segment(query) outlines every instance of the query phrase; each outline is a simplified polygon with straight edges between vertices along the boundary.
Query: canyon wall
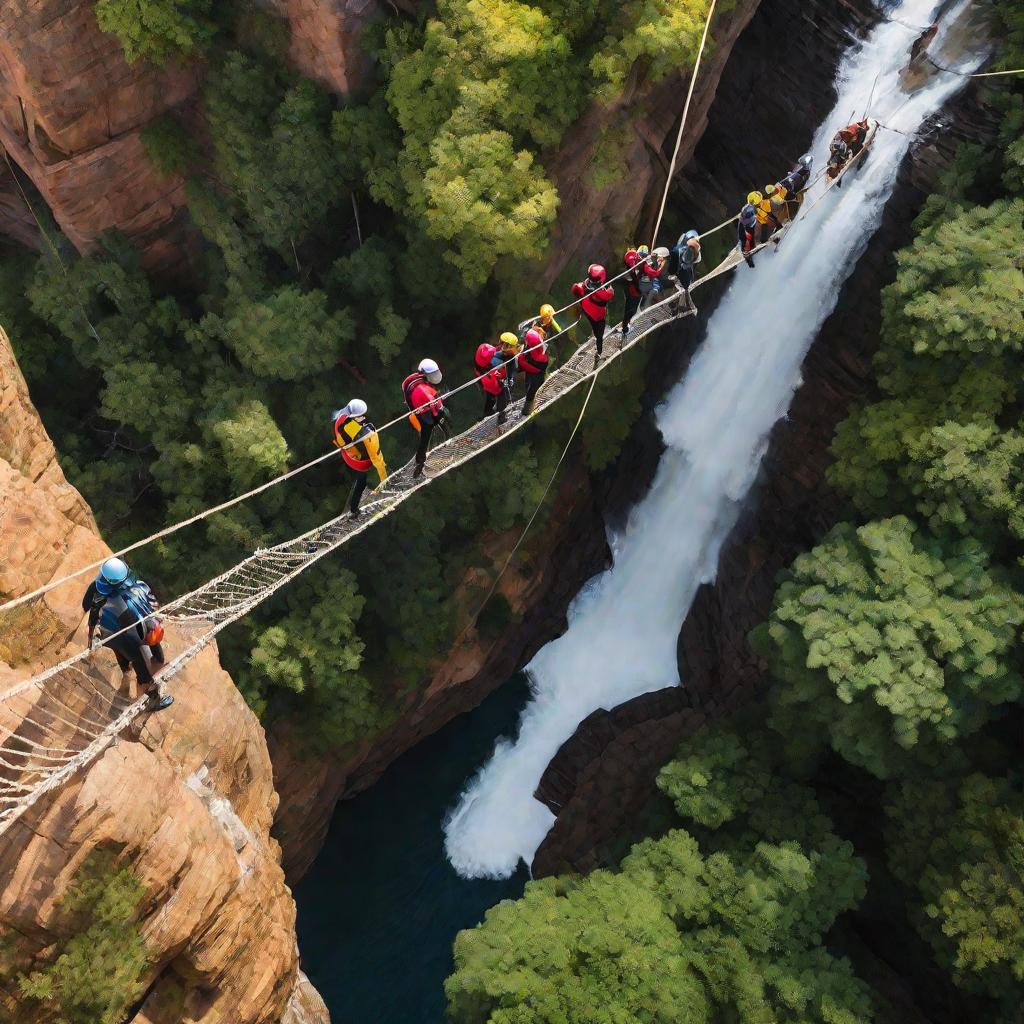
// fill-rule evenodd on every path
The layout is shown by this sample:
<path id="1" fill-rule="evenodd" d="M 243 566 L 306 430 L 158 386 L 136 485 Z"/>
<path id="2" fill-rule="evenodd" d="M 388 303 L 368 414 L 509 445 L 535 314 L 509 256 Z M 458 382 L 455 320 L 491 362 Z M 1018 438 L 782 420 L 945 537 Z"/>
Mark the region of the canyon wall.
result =
<path id="1" fill-rule="evenodd" d="M 92 0 L 6 0 L 0 8 L 0 145 L 41 195 L 62 231 L 79 251 L 88 251 L 103 232 L 117 227 L 139 247 L 148 266 L 166 266 L 180 259 L 180 217 L 185 200 L 183 179 L 161 177 L 147 159 L 140 138 L 141 131 L 165 113 L 186 103 L 199 87 L 195 68 L 175 65 L 159 70 L 143 61 L 127 65 L 118 38 L 99 31 Z M 35 227 L 26 238 L 24 200 L 12 190 L 6 161 L 0 179 L 0 231 L 22 241 L 41 242 Z"/>
<path id="2" fill-rule="evenodd" d="M 6 0 L 0 7 L 0 145 L 26 178 L 26 192 L 37 190 L 64 234 L 79 252 L 88 252 L 103 233 L 117 228 L 139 249 L 145 266 L 169 272 L 182 267 L 188 242 L 184 179 L 177 175 L 163 177 L 152 167 L 141 142 L 142 131 L 170 111 L 191 111 L 201 83 L 202 63 L 170 62 L 160 69 L 143 60 L 127 64 L 118 37 L 100 31 L 95 14 L 95 0 Z M 385 5 L 379 0 L 267 0 L 266 6 L 288 22 L 291 33 L 290 56 L 297 69 L 343 97 L 362 90 L 371 77 L 372 61 L 361 45 L 363 30 L 386 10 L 414 11 L 414 0 Z M 6 163 L 0 169 L 0 233 L 38 250 L 45 242 Z"/>
<path id="3" fill-rule="evenodd" d="M 910 241 L 912 220 L 961 141 L 992 140 L 997 120 L 977 90 L 967 90 L 941 115 L 942 131 L 932 127 L 905 160 L 881 226 L 807 355 L 789 415 L 774 428 L 757 487 L 722 551 L 715 580 L 701 587 L 680 633 L 677 655 L 684 687 L 644 695 L 615 710 L 594 712 L 565 744 L 542 778 L 537 794 L 558 817 L 532 863 L 535 877 L 571 870 L 588 871 L 647 831 L 648 816 L 658 814 L 654 776 L 685 738 L 707 721 L 733 712 L 761 698 L 770 680 L 746 642 L 750 631 L 768 617 L 778 572 L 819 540 L 843 515 L 846 506 L 825 480 L 832 434 L 851 406 L 871 396 L 871 363 L 881 319 L 880 292 L 895 274 L 891 253 Z M 806 148 L 813 130 L 832 103 L 829 84 L 835 63 L 803 52 L 806 36 L 785 31 L 788 5 L 764 5 L 742 38 L 720 87 L 708 130 L 673 195 L 674 210 L 703 208 L 725 213 L 708 194 L 726 182 L 740 195 L 752 184 L 747 153 L 766 154 L 765 167 L 784 165 Z M 800 107 L 785 105 L 772 122 L 749 120 L 750 146 L 736 152 L 736 120 L 756 102 L 761 88 L 756 59 L 774 45 L 779 51 L 772 94 L 800 97 Z M 873 15 L 867 4 L 821 10 L 817 3 L 806 14 L 833 48 L 836 58 L 851 28 L 860 32 Z"/>
<path id="4" fill-rule="evenodd" d="M 328 1020 L 326 1010 L 299 970 L 294 928 L 295 907 L 279 863 L 280 851 L 269 832 L 277 801 L 267 749 L 261 727 L 218 662 L 217 648 L 211 644 L 169 687 L 178 698 L 170 709 L 142 719 L 78 775 L 34 805 L 0 837 L 0 933 L 13 939 L 14 974 L 0 975 L 0 1012 L 19 1005 L 15 975 L 44 965 L 68 924 L 57 908 L 77 870 L 94 849 L 117 851 L 119 862 L 130 867 L 144 887 L 141 928 L 152 963 L 144 978 L 145 995 L 129 1019 L 139 1023 L 317 1024 Z M 52 445 L 32 407 L 6 335 L 0 329 L 0 598 L 14 597 L 107 553 L 87 505 L 63 477 Z M 80 601 L 85 582 L 75 581 L 54 589 L 31 611 L 14 610 L 0 618 L 0 692 L 44 663 L 79 649 L 85 643 Z M 87 674 L 100 693 L 122 684 L 111 654 L 100 652 Z M 31 697 L 2 703 L 3 726 L 33 711 Z M 83 697 L 79 718 L 60 723 L 70 736 L 91 708 Z M 22 1004 L 18 1021 L 50 1020 L 41 1010 L 37 1018 Z"/>

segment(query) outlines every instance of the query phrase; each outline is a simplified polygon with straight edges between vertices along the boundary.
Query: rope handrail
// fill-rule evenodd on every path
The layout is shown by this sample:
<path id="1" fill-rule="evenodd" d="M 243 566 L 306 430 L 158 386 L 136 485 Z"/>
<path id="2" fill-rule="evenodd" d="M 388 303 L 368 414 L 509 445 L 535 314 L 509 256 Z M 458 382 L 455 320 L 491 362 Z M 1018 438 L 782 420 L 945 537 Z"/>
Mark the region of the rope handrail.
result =
<path id="1" fill-rule="evenodd" d="M 108 557 L 122 557 L 259 495 L 340 454 L 343 449 L 335 447 L 325 453 L 260 485 L 166 527 L 111 553 Z M 662 220 L 681 141 L 717 2 L 712 0 L 705 23 L 684 109 L 654 234 L 656 238 Z M 8 611 L 37 598 L 62 585 L 100 567 L 106 559 L 100 559 L 24 594 L 0 604 L 0 612 Z M 24 201 L 67 277 L 63 263 L 26 195 L 5 151 L 4 155 L 21 192 Z M 429 402 L 414 409 L 405 411 L 375 430 L 379 435 L 405 421 L 410 413 L 422 412 L 431 406 Z M 604 282 L 608 286 L 628 276 L 651 260 L 650 256 Z M 475 377 L 437 397 L 442 402 L 479 382 Z M 539 345 L 522 350 L 525 354 L 551 342 L 577 325 L 578 321 Z M 735 216 L 698 237 L 703 239 L 734 222 Z M 578 299 L 555 311 L 556 317 L 577 306 Z M 83 306 L 82 311 L 91 332 L 98 338 L 98 334 Z M 495 368 L 507 367 L 516 361 L 518 353 Z"/>
<path id="2" fill-rule="evenodd" d="M 230 581 L 248 564 L 261 560 L 270 561 L 279 560 L 285 565 L 294 558 L 293 548 L 309 541 L 328 528 L 347 518 L 345 514 L 327 524 L 315 527 L 296 537 L 268 548 L 258 549 L 250 556 L 193 591 L 174 599 L 158 609 L 157 614 L 168 621 L 181 621 L 206 617 L 210 611 L 188 612 L 189 605 L 206 593 L 231 585 Z M 377 521 L 381 506 L 388 506 L 382 514 L 390 513 L 396 494 L 402 501 L 410 493 L 449 471 L 454 465 L 446 465 L 442 471 L 403 487 L 402 483 L 410 476 L 414 461 L 410 459 L 403 467 L 393 473 L 373 493 L 383 495 L 365 506 L 366 513 L 345 536 L 343 543 Z M 613 360 L 649 334 L 652 327 L 639 331 L 635 339 L 621 343 L 618 351 L 606 357 L 603 363 L 573 380 L 574 364 L 589 357 L 593 343 L 592 339 L 576 350 L 566 363 L 548 377 L 538 396 L 538 409 L 554 400 L 539 401 L 553 382 L 568 373 L 571 383 L 555 397 L 562 397 L 584 380 L 604 371 Z M 16 696 L 89 658 L 107 641 L 137 628 L 136 622 L 108 635 L 93 648 L 84 649 L 0 694 L 0 700 Z M 690 288 L 691 292 L 735 268 L 748 256 L 752 256 L 779 242 L 796 222 L 795 218 L 786 222 L 775 235 L 744 254 L 737 247 L 713 270 L 697 279 Z M 480 430 L 495 422 L 497 413 L 432 449 L 435 454 L 479 435 Z M 500 430 L 490 442 L 473 450 L 456 464 L 460 465 L 523 426 L 524 421 L 517 421 Z M 661 310 L 680 299 L 677 293 L 642 309 L 635 320 L 641 320 L 648 312 Z M 252 599 L 244 597 L 232 597 L 232 604 L 222 606 L 227 613 L 252 605 Z M 831 182 L 805 212 L 810 212 L 840 179 Z M 869 148 L 870 141 L 847 163 L 843 173 Z M 612 336 L 622 328 L 619 324 L 610 332 Z M 668 319 L 675 319 L 681 314 L 674 314 Z M 656 323 L 659 328 L 666 320 Z"/>
<path id="3" fill-rule="evenodd" d="M 354 519 L 346 512 L 290 540 L 256 551 L 231 568 L 190 593 L 181 595 L 158 611 L 184 640 L 184 646 L 162 669 L 160 684 L 176 675 L 227 627 L 244 616 L 311 566 L 399 508 L 416 491 L 488 450 L 533 421 L 522 415 L 501 425 L 497 412 L 430 450 L 431 476 L 415 478 L 413 458 L 387 478 L 375 491 L 362 516 Z M 78 665 L 94 653 L 86 649 L 0 695 L 0 699 L 12 699 L 47 681 L 32 698 L 31 711 L 13 727 L 0 725 L 0 770 L 7 774 L 0 776 L 0 834 L 43 796 L 100 755 L 147 708 L 148 695 L 129 702 L 102 675 Z M 633 319 L 636 330 L 624 337 L 620 325 L 611 329 L 603 362 L 595 356 L 595 340 L 590 338 L 549 375 L 537 393 L 534 408 L 539 412 L 587 382 L 591 385 L 570 439 L 578 430 L 598 375 L 647 337 L 669 323 L 695 314 L 696 308 L 682 302 L 684 293 L 677 281 L 677 291 L 641 307 Z M 691 285 L 690 292 L 737 268 L 749 256 L 774 245 L 808 212 L 817 206 L 872 144 L 877 126 L 872 135 L 814 201 L 786 221 L 780 231 L 745 254 L 734 246 L 722 262 Z M 88 708 L 82 706 L 84 678 L 94 690 Z"/>

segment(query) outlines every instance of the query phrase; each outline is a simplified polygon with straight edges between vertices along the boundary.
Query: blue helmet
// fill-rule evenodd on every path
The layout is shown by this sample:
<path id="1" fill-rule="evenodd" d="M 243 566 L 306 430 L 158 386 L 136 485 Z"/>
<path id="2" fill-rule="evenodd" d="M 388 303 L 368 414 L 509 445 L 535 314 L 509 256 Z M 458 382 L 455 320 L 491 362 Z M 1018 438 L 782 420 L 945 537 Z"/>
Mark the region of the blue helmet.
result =
<path id="1" fill-rule="evenodd" d="M 684 236 L 684 240 L 688 241 L 700 238 L 699 233 L 696 229 L 691 229 L 686 232 Z"/>
<path id="2" fill-rule="evenodd" d="M 739 221 L 745 225 L 756 223 L 756 209 L 751 205 L 747 203 L 742 209 L 739 215 Z"/>
<path id="3" fill-rule="evenodd" d="M 131 574 L 127 564 L 119 558 L 111 557 L 104 562 L 96 579 L 95 583 L 97 591 L 104 596 L 114 593 L 130 580 Z"/>

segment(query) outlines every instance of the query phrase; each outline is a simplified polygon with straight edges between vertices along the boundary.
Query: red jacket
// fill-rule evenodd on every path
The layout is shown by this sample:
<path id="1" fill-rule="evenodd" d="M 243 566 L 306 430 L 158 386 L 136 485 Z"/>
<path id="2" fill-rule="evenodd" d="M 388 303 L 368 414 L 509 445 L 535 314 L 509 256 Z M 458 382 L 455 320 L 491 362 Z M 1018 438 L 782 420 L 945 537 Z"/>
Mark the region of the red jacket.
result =
<path id="1" fill-rule="evenodd" d="M 644 264 L 640 271 L 641 274 L 653 280 L 661 276 L 665 268 L 665 264 L 663 261 L 660 266 L 656 267 L 650 262 Z"/>
<path id="2" fill-rule="evenodd" d="M 851 124 L 837 133 L 838 137 L 849 145 L 853 145 L 865 130 L 864 124 L 857 122 Z"/>
<path id="3" fill-rule="evenodd" d="M 541 345 L 520 353 L 517 359 L 518 368 L 528 374 L 545 373 L 549 359 L 546 342 Z"/>
<path id="4" fill-rule="evenodd" d="M 614 289 L 610 286 L 606 286 L 594 288 L 588 280 L 572 285 L 572 292 L 575 297 L 580 298 L 583 311 L 593 320 L 599 321 L 605 319 L 608 305 L 614 296 Z"/>
<path id="5" fill-rule="evenodd" d="M 444 411 L 443 401 L 438 398 L 438 390 L 428 382 L 423 374 L 417 371 L 405 379 L 402 386 L 404 397 L 408 407 L 424 423 L 428 425 L 434 424 Z"/>
<path id="6" fill-rule="evenodd" d="M 492 362 L 498 351 L 496 347 L 487 343 L 482 343 L 476 351 L 474 361 L 474 368 L 482 388 L 485 393 L 492 395 L 498 395 L 507 376 L 507 366 L 492 367 Z"/>
<path id="7" fill-rule="evenodd" d="M 624 279 L 626 292 L 630 296 L 638 299 L 641 295 L 638 285 L 638 276 L 640 272 L 638 269 L 634 274 L 627 275 Z M 623 262 L 627 268 L 634 268 L 641 258 L 635 249 L 628 249 L 624 256 Z"/>

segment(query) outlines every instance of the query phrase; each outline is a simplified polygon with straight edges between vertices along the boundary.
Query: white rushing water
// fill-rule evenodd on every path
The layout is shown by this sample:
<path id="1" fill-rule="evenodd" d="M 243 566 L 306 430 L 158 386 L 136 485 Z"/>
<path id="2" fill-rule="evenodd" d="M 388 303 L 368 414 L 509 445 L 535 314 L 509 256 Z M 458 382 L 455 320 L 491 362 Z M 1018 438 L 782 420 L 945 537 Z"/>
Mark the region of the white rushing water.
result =
<path id="1" fill-rule="evenodd" d="M 500 739 L 490 760 L 471 781 L 444 825 L 448 858 L 464 877 L 508 877 L 523 859 L 528 865 L 554 818 L 532 795 L 547 764 L 584 718 L 599 708 L 612 708 L 643 693 L 678 683 L 677 636 L 700 583 L 714 578 L 720 549 L 756 476 L 772 425 L 787 412 L 805 353 L 876 228 L 911 139 L 883 129 L 863 165 L 794 226 L 776 253 L 759 254 L 756 272 L 742 266 L 708 324 L 706 338 L 684 381 L 675 387 L 657 412 L 666 446 L 650 493 L 632 511 L 624 530 L 610 538 L 615 564 L 583 589 L 570 607 L 568 631 L 541 650 L 528 667 L 533 694 L 521 717 L 517 739 Z M 874 89 L 870 114 L 893 128 L 911 133 L 966 81 L 949 74 L 938 75 L 909 97 L 898 82 L 911 43 L 939 6 L 934 0 L 905 0 L 889 10 L 901 23 L 884 21 L 843 58 L 837 80 L 838 101 L 817 132 L 813 145 L 816 169 L 823 167 L 833 132 L 863 112 Z M 961 30 L 943 29 L 930 49 L 940 63 L 956 66 L 963 34 Z M 950 27 L 971 2 L 964 0 L 942 19 Z M 763 168 L 760 178 L 784 173 L 787 168 Z"/>

